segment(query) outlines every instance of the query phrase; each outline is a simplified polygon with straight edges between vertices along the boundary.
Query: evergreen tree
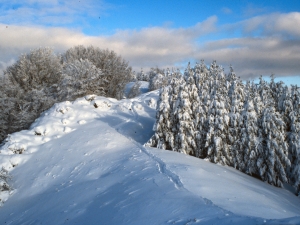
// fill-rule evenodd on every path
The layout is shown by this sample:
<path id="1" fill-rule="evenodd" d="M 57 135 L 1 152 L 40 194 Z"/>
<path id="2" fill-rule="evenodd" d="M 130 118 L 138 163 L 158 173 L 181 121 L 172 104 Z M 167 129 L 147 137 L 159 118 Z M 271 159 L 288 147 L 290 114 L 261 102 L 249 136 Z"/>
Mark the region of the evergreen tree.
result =
<path id="1" fill-rule="evenodd" d="M 261 122 L 261 139 L 262 147 L 257 154 L 259 154 L 257 164 L 259 170 L 259 174 L 262 180 L 266 181 L 271 184 L 282 187 L 283 183 L 287 182 L 286 168 L 290 166 L 290 162 L 288 158 L 288 147 L 285 141 L 285 125 L 279 113 L 275 111 L 274 107 L 271 106 L 266 108 L 263 112 Z"/>
<path id="2" fill-rule="evenodd" d="M 140 89 L 141 83 L 140 81 L 136 81 L 130 90 L 128 94 L 128 98 L 133 98 L 141 94 Z"/>
<path id="3" fill-rule="evenodd" d="M 180 90 L 181 85 L 184 85 L 185 82 L 183 78 L 181 76 L 179 79 L 175 78 L 173 78 L 170 84 L 170 90 L 169 88 L 170 94 L 169 98 L 170 110 L 170 115 L 171 127 L 171 132 L 172 132 L 174 137 L 172 150 L 174 151 L 178 151 L 179 148 L 176 139 L 176 134 L 178 134 L 178 129 L 179 119 L 176 113 L 178 110 L 180 106 L 180 101 L 178 100 L 179 96 Z"/>
<path id="4" fill-rule="evenodd" d="M 160 119 L 161 109 L 158 114 L 156 123 L 163 122 L 152 138 L 157 142 L 153 146 L 170 149 L 195 156 L 216 163 L 232 166 L 248 174 L 256 176 L 273 185 L 281 186 L 288 181 L 300 190 L 300 169 L 299 165 L 300 159 L 299 149 L 300 111 L 300 96 L 296 87 L 292 87 L 291 91 L 283 86 L 282 82 L 275 83 L 273 75 L 269 84 L 261 77 L 259 83 L 247 82 L 245 86 L 236 75 L 231 66 L 229 74 L 225 75 L 223 68 L 213 61 L 208 69 L 202 61 L 193 68 L 189 64 L 185 71 L 183 78 L 171 80 L 169 88 L 168 114 L 164 117 L 171 121 L 167 128 L 164 124 L 168 124 L 167 120 Z"/>
<path id="5" fill-rule="evenodd" d="M 203 109 L 203 107 L 201 104 L 200 97 L 199 99 L 198 89 L 195 84 L 191 84 L 189 87 L 189 97 L 191 104 L 192 113 L 193 127 L 195 132 L 194 135 L 195 142 L 196 146 L 194 146 L 194 150 L 193 151 L 195 156 L 199 158 L 204 156 L 203 155 L 204 153 L 203 149 L 204 135 L 203 128 L 204 130 L 204 125 L 206 118 L 206 114 Z"/>
<path id="6" fill-rule="evenodd" d="M 289 154 L 289 158 L 291 162 L 291 167 L 289 171 L 289 174 L 290 182 L 296 189 L 297 194 L 299 195 L 300 193 L 300 110 L 299 106 L 300 102 L 300 94 L 297 86 L 292 86 L 291 91 L 291 99 L 293 107 L 293 111 L 289 114 L 290 122 L 290 130 L 288 134 Z"/>
<path id="7" fill-rule="evenodd" d="M 235 77 L 231 77 L 231 85 L 228 93 L 230 106 L 229 116 L 228 141 L 229 145 L 232 147 L 233 165 L 236 168 L 242 170 L 244 169 L 243 150 L 243 143 L 241 140 L 245 139 L 245 134 L 242 133 L 243 129 L 242 124 L 243 124 L 241 116 L 241 110 L 240 106 L 243 100 L 238 92 L 237 87 L 237 83 Z"/>
<path id="8" fill-rule="evenodd" d="M 156 117 L 157 119 L 153 129 L 156 131 L 154 136 L 150 139 L 146 145 L 149 146 L 157 147 L 158 148 L 172 150 L 174 147 L 174 135 L 172 131 L 172 126 L 171 122 L 170 117 L 171 110 L 169 102 L 169 95 L 168 88 L 166 87 L 160 90 L 160 98 L 157 105 L 157 112 Z"/>
<path id="9" fill-rule="evenodd" d="M 136 78 L 137 76 L 137 80 L 142 81 L 149 81 L 149 75 L 145 73 L 144 72 L 142 68 L 141 67 L 141 72 L 137 74 Z"/>
<path id="10" fill-rule="evenodd" d="M 159 89 L 166 86 L 170 85 L 172 80 L 175 78 L 177 79 L 181 79 L 182 78 L 182 74 L 181 73 L 178 69 L 176 70 L 172 69 L 172 71 L 171 72 L 168 68 L 166 71 L 158 68 L 152 68 L 148 75 L 149 77 L 149 89 L 150 91 Z"/>
<path id="11" fill-rule="evenodd" d="M 193 97 L 192 103 L 193 109 L 195 128 L 196 131 L 195 136 L 197 148 L 196 149 L 195 156 L 200 158 L 204 158 L 207 156 L 207 152 L 204 147 L 205 145 L 208 128 L 209 119 L 208 110 L 210 106 L 211 102 L 210 90 L 209 85 L 210 78 L 208 74 L 208 71 L 202 59 L 201 64 L 196 64 L 194 71 L 194 77 L 195 85 L 197 88 L 198 94 L 198 98 Z M 196 89 L 194 86 L 192 92 L 194 96 L 195 96 Z"/>
<path id="12" fill-rule="evenodd" d="M 291 122 L 291 128 L 289 133 L 288 134 L 289 154 L 289 158 L 291 162 L 291 166 L 288 172 L 289 173 L 290 183 L 296 187 L 298 193 L 300 190 L 300 134 L 299 136 L 300 130 L 300 125 L 298 117 L 297 119 L 297 115 L 294 111 L 290 114 Z"/>
<path id="13" fill-rule="evenodd" d="M 257 174 L 257 165 L 256 165 L 258 154 L 256 146 L 257 146 L 259 142 L 258 137 L 258 119 L 251 99 L 247 98 L 245 102 L 244 110 L 242 111 L 241 116 L 241 133 L 239 136 L 240 147 L 239 150 L 243 153 L 241 154 L 242 160 L 238 167 L 240 169 L 248 174 L 252 175 L 253 174 Z"/>
<path id="14" fill-rule="evenodd" d="M 192 117 L 191 103 L 189 98 L 188 87 L 187 85 L 181 85 L 180 87 L 179 96 L 177 100 L 177 107 L 175 112 L 174 112 L 179 122 L 177 125 L 177 128 L 178 132 L 176 136 L 176 148 L 180 152 L 184 153 L 185 154 L 189 154 L 194 155 L 194 151 L 196 147 L 194 136 L 195 129 Z"/>
<path id="15" fill-rule="evenodd" d="M 232 165 L 232 160 L 231 155 L 229 147 L 227 143 L 227 136 L 229 119 L 227 110 L 225 108 L 225 103 L 224 105 L 225 100 L 222 95 L 217 94 L 217 90 L 213 90 L 212 97 L 211 106 L 208 113 L 209 117 L 207 123 L 208 127 L 206 136 L 206 140 L 205 147 L 207 150 L 207 154 L 206 159 L 210 161 L 215 163 L 219 163 L 225 165 Z"/>

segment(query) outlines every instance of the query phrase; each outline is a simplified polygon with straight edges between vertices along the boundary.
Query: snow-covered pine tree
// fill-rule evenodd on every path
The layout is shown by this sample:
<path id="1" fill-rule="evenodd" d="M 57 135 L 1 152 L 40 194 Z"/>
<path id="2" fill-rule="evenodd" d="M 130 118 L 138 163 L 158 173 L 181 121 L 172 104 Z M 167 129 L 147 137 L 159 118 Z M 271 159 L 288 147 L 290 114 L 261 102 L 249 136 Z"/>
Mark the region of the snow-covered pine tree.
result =
<path id="1" fill-rule="evenodd" d="M 162 80 L 163 75 L 165 72 L 164 70 L 160 69 L 157 67 L 155 68 L 151 68 L 150 72 L 149 73 L 149 90 L 151 91 L 156 90 L 162 87 L 160 82 L 160 78 Z"/>
<path id="2" fill-rule="evenodd" d="M 230 83 L 228 82 L 224 73 L 222 66 L 216 64 L 214 60 L 209 69 L 210 75 L 213 79 L 212 86 L 215 90 L 212 100 L 215 110 L 211 110 L 214 116 L 214 136 L 213 143 L 212 147 L 213 151 L 208 151 L 208 156 L 212 161 L 212 155 L 209 153 L 212 152 L 214 156 L 214 162 L 219 163 L 225 165 L 232 165 L 232 155 L 231 148 L 229 140 L 229 118 L 228 114 L 229 114 L 228 110 L 230 107 L 230 101 L 228 95 Z"/>
<path id="3" fill-rule="evenodd" d="M 181 79 L 183 75 L 181 73 L 179 69 L 175 69 L 169 70 L 170 69 L 164 70 L 163 70 L 156 68 L 152 68 L 150 72 L 149 73 L 149 89 L 150 91 L 159 89 L 160 88 L 170 85 L 173 78 Z"/>
<path id="4" fill-rule="evenodd" d="M 172 131 L 172 126 L 170 118 L 171 110 L 169 102 L 169 87 L 165 87 L 160 90 L 160 97 L 157 106 L 156 123 L 155 123 L 153 128 L 155 131 L 155 133 L 151 138 L 146 145 L 148 146 L 155 147 L 162 149 L 166 149 L 170 150 L 174 149 L 174 134 Z"/>
<path id="5" fill-rule="evenodd" d="M 137 80 L 142 81 L 149 81 L 150 79 L 149 78 L 149 74 L 148 74 L 143 71 L 143 68 L 141 68 L 141 72 L 138 73 L 136 77 L 137 77 Z"/>
<path id="6" fill-rule="evenodd" d="M 207 83 L 210 78 L 209 71 L 204 62 L 202 59 L 200 64 L 197 63 L 194 68 L 194 77 L 195 83 L 199 91 L 200 89 L 201 91 L 202 85 L 206 84 L 204 83 L 208 84 Z M 201 92 L 199 92 L 199 96 L 201 99 Z"/>
<path id="7" fill-rule="evenodd" d="M 281 186 L 288 181 L 286 172 L 287 172 L 290 165 L 290 161 L 288 158 L 288 145 L 286 141 L 287 135 L 286 131 L 287 127 L 283 115 L 276 111 L 277 106 L 276 101 L 279 102 L 280 97 L 276 93 L 276 86 L 273 79 L 270 84 L 266 82 L 260 76 L 260 81 L 257 89 L 261 100 L 265 106 L 262 112 L 259 126 L 260 128 L 259 132 L 259 136 L 261 144 L 259 145 L 257 150 L 258 154 L 258 158 L 257 165 L 259 170 L 259 174 L 261 178 L 269 183 L 277 186 Z"/>
<path id="8" fill-rule="evenodd" d="M 226 77 L 223 70 L 214 60 L 208 69 L 203 61 L 192 69 L 189 65 L 185 72 L 184 79 L 172 79 L 169 91 L 169 104 L 170 112 L 168 117 L 171 121 L 170 125 L 174 140 L 172 150 L 194 155 L 197 157 L 204 158 L 212 162 L 233 166 L 245 172 L 259 177 L 263 180 L 277 186 L 282 186 L 283 183 L 288 181 L 287 176 L 287 170 L 291 171 L 289 178 L 296 186 L 300 187 L 298 178 L 300 173 L 299 167 L 294 166 L 299 164 L 299 151 L 290 150 L 293 142 L 293 149 L 297 148 L 296 138 L 290 139 L 291 143 L 286 143 L 293 130 L 299 135 L 295 129 L 290 126 L 297 127 L 299 123 L 299 110 L 300 96 L 295 94 L 291 97 L 292 101 L 292 108 L 284 89 L 282 83 L 275 83 L 273 78 L 270 84 L 261 78 L 258 85 L 248 81 L 245 86 L 236 76 L 232 68 Z M 294 165 L 291 169 L 288 154 L 288 148 L 290 158 L 293 151 L 296 155 L 292 157 Z M 166 137 L 161 137 L 165 139 L 160 143 L 167 143 Z M 293 87 L 291 92 L 296 93 Z M 290 117 L 289 112 L 294 112 Z M 291 121 L 290 125 L 286 121 Z M 163 132 L 159 131 L 156 135 Z"/>
<path id="9" fill-rule="evenodd" d="M 253 96 L 250 98 L 254 100 L 253 101 L 254 108 L 256 112 L 258 118 L 262 118 L 261 117 L 263 111 L 264 105 L 257 90 L 257 89 L 256 85 L 252 82 L 251 87 L 250 96 Z"/>
<path id="10" fill-rule="evenodd" d="M 130 90 L 128 94 L 128 98 L 133 98 L 141 94 L 140 89 L 141 83 L 138 79 L 134 84 Z"/>
<path id="11" fill-rule="evenodd" d="M 239 149 L 242 153 L 242 163 L 238 165 L 238 168 L 244 172 L 251 175 L 256 174 L 258 173 L 257 166 L 256 162 L 257 162 L 258 153 L 257 150 L 256 146 L 257 146 L 259 142 L 258 137 L 258 120 L 257 115 L 252 101 L 249 97 L 247 98 L 246 99 L 244 109 L 241 113 L 241 125 L 240 136 L 239 134 L 240 140 L 237 141 L 240 142 L 240 147 Z"/>
<path id="12" fill-rule="evenodd" d="M 192 79 L 188 80 L 193 83 L 189 85 L 189 91 L 188 89 L 190 104 L 191 102 L 192 117 L 193 123 L 193 127 L 195 131 L 194 135 L 194 138 L 196 146 L 194 146 L 194 156 L 198 157 L 199 158 L 203 158 L 204 153 L 204 149 L 203 147 L 205 138 L 204 137 L 204 131 L 203 133 L 204 125 L 206 120 L 206 116 L 207 116 L 203 109 L 203 107 L 201 104 L 201 100 L 200 100 L 197 86 L 194 84 Z"/>
<path id="13" fill-rule="evenodd" d="M 170 87 L 169 92 L 170 96 L 169 97 L 169 102 L 171 110 L 170 116 L 171 126 L 172 127 L 171 132 L 173 133 L 174 137 L 174 143 L 172 149 L 174 151 L 179 151 L 178 149 L 178 145 L 176 139 L 176 135 L 178 132 L 178 125 L 179 121 L 177 116 L 176 113 L 180 105 L 179 106 L 180 101 L 178 101 L 180 89 L 181 85 L 185 85 L 185 81 L 181 75 L 179 78 L 173 78 L 170 83 Z"/>
<path id="14" fill-rule="evenodd" d="M 290 95 L 290 91 L 289 91 L 287 86 L 284 86 L 282 81 L 281 81 L 276 84 L 275 94 L 276 98 L 275 104 L 276 102 L 275 107 L 276 111 L 279 111 L 281 113 L 283 112 L 284 104 L 285 99 Z"/>
<path id="15" fill-rule="evenodd" d="M 291 96 L 293 103 L 293 107 L 299 116 L 300 116 L 299 112 L 300 113 L 299 105 L 300 107 L 300 93 L 299 91 L 300 87 L 299 87 L 296 85 L 291 85 Z"/>
<path id="16" fill-rule="evenodd" d="M 194 120 L 196 133 L 195 134 L 196 143 L 197 147 L 196 149 L 195 156 L 200 158 L 204 158 L 207 156 L 207 152 L 204 147 L 206 142 L 206 138 L 208 130 L 209 119 L 208 110 L 211 104 L 210 88 L 211 90 L 210 82 L 212 82 L 212 78 L 209 74 L 209 71 L 203 61 L 202 59 L 200 64 L 197 63 L 193 69 L 194 73 L 194 81 L 198 91 L 198 97 L 197 99 L 198 103 L 195 102 L 195 100 L 191 100 L 195 103 L 192 103 L 193 109 Z M 194 92 L 195 94 L 196 89 L 194 88 Z"/>
<path id="17" fill-rule="evenodd" d="M 196 157 L 203 158 L 205 158 L 207 155 L 207 151 L 205 151 L 205 146 L 207 134 L 209 128 L 210 120 L 210 114 L 209 116 L 206 110 L 205 112 L 205 103 L 201 103 L 195 113 L 196 114 L 195 118 L 197 123 L 196 130 L 196 142 L 197 148 L 196 153 Z M 208 98 L 206 98 L 206 104 L 210 104 L 210 99 Z"/>
<path id="18" fill-rule="evenodd" d="M 227 77 L 227 81 L 230 85 L 228 93 L 229 101 L 229 125 L 228 140 L 230 147 L 232 156 L 233 164 L 235 168 L 243 171 L 245 167 L 244 154 L 243 140 L 245 140 L 247 135 L 244 131 L 243 124 L 243 115 L 242 115 L 245 104 L 245 100 L 250 98 L 250 94 L 247 88 L 249 89 L 249 81 L 245 87 L 240 79 L 236 75 L 234 71 L 232 66 L 230 66 L 230 71 Z M 247 98 L 244 96 L 247 95 Z"/>
<path id="19" fill-rule="evenodd" d="M 260 80 L 257 89 L 257 91 L 261 99 L 261 102 L 266 103 L 270 106 L 276 107 L 276 103 L 274 98 L 273 95 L 274 95 L 271 87 L 270 84 L 263 79 L 261 75 L 259 79 Z M 275 87 L 273 86 L 275 85 L 271 84 L 273 88 Z"/>
<path id="20" fill-rule="evenodd" d="M 291 162 L 291 167 L 289 171 L 289 174 L 290 182 L 296 189 L 297 194 L 299 195 L 300 193 L 300 110 L 299 106 L 300 102 L 300 95 L 299 90 L 297 86 L 292 85 L 291 90 L 291 99 L 293 107 L 293 111 L 289 114 L 290 122 L 290 129 L 288 133 L 289 153 L 289 158 Z"/>
<path id="21" fill-rule="evenodd" d="M 289 158 L 291 162 L 291 166 L 289 169 L 288 174 L 290 183 L 296 188 L 298 194 L 299 193 L 300 195 L 300 137 L 299 132 L 300 134 L 300 128 L 299 117 L 298 117 L 296 112 L 291 112 L 290 115 L 291 123 L 290 132 L 288 132 L 289 155 Z"/>
<path id="22" fill-rule="evenodd" d="M 149 86 L 149 90 L 151 91 L 156 90 L 164 86 L 166 86 L 166 84 L 164 82 L 164 75 L 161 73 L 157 73 L 159 74 L 155 74 L 155 76 L 154 76 L 150 79 Z"/>
<path id="23" fill-rule="evenodd" d="M 219 82 L 215 79 L 215 85 L 211 92 L 211 104 L 208 112 L 206 132 L 206 140 L 204 148 L 206 149 L 206 159 L 210 161 L 210 162 L 219 163 L 223 165 L 231 165 L 232 163 L 231 153 L 228 144 L 227 140 L 228 132 L 228 125 L 229 121 L 228 112 L 225 107 L 226 101 L 225 97 L 218 93 Z"/>
<path id="24" fill-rule="evenodd" d="M 278 111 L 278 109 L 276 107 L 276 103 L 277 103 L 279 98 L 281 94 L 279 90 L 281 89 L 278 88 L 278 84 L 275 83 L 275 75 L 273 74 L 271 74 L 270 79 L 271 77 L 270 81 L 269 86 L 268 84 L 270 91 L 269 89 L 270 94 L 274 100 L 275 110 Z"/>
<path id="25" fill-rule="evenodd" d="M 290 167 L 290 162 L 288 158 L 288 146 L 285 141 L 286 137 L 285 128 L 285 124 L 279 113 L 274 110 L 276 109 L 272 106 L 267 106 L 264 110 L 262 116 L 260 125 L 261 133 L 261 143 L 262 147 L 258 149 L 258 157 L 257 164 L 259 172 L 261 179 L 267 182 L 276 186 L 282 187 L 282 185 L 288 181 L 286 173 L 286 168 Z"/>
<path id="26" fill-rule="evenodd" d="M 190 85 L 195 84 L 194 76 L 194 72 L 190 65 L 190 63 L 189 61 L 187 68 L 185 70 L 184 74 L 184 78 L 187 84 Z"/>
<path id="27" fill-rule="evenodd" d="M 176 118 L 177 117 L 178 122 L 177 127 L 178 134 L 177 132 L 176 136 L 175 147 L 180 152 L 186 154 L 194 155 L 195 153 L 196 145 L 194 136 L 195 134 L 195 129 L 193 119 L 193 114 L 189 97 L 189 89 L 187 84 L 184 84 L 180 86 L 179 95 L 176 103 L 177 107 L 174 112 Z"/>
<path id="28" fill-rule="evenodd" d="M 242 129 L 242 119 L 240 119 L 241 115 L 241 110 L 240 106 L 243 101 L 239 92 L 237 85 L 236 77 L 232 76 L 231 79 L 231 85 L 228 94 L 230 107 L 228 116 L 229 116 L 228 138 L 228 142 L 231 147 L 231 149 L 233 160 L 233 165 L 236 169 L 243 170 L 244 166 L 243 153 L 243 144 L 241 140 L 241 139 L 245 138 L 241 135 Z"/>

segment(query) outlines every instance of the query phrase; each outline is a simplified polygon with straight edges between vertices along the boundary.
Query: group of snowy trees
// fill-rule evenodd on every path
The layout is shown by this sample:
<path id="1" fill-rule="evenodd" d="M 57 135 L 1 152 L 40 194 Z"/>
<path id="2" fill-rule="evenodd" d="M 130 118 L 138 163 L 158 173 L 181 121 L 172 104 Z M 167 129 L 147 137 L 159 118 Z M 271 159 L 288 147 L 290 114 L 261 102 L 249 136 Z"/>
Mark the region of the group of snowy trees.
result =
<path id="1" fill-rule="evenodd" d="M 179 69 L 175 69 L 173 68 L 172 70 L 168 69 L 166 70 L 157 68 L 151 68 L 150 72 L 146 73 L 145 73 L 142 68 L 141 70 L 142 71 L 134 75 L 134 79 L 137 83 L 140 81 L 145 81 L 149 82 L 149 91 L 151 91 L 156 90 L 169 85 L 171 82 L 173 78 L 178 78 L 182 77 L 182 74 Z"/>
<path id="2" fill-rule="evenodd" d="M 250 175 L 256 176 L 265 181 L 276 186 L 281 186 L 285 183 L 289 183 L 300 189 L 300 142 L 299 137 L 300 133 L 300 94 L 297 86 L 286 87 L 282 82 L 275 83 L 273 76 L 269 83 L 260 78 L 259 84 L 248 82 L 244 84 L 236 75 L 231 66 L 229 74 L 225 74 L 223 68 L 214 61 L 208 68 L 203 61 L 192 68 L 189 64 L 183 76 L 172 79 L 170 85 L 161 89 L 159 101 L 157 105 L 157 119 L 154 127 L 155 133 L 146 145 L 179 152 L 204 159 L 214 163 L 231 166 Z"/>
<path id="3" fill-rule="evenodd" d="M 133 98 L 141 94 L 140 89 L 141 83 L 142 85 L 141 81 L 145 81 L 149 83 L 149 91 L 157 90 L 170 84 L 173 78 L 178 78 L 182 76 L 181 72 L 177 69 L 177 70 L 172 69 L 172 71 L 168 70 L 160 69 L 157 67 L 155 68 L 151 68 L 150 72 L 146 73 L 141 68 L 141 72 L 137 73 L 136 75 L 135 71 L 133 74 L 132 81 L 135 81 L 127 96 L 129 98 Z"/>
<path id="4" fill-rule="evenodd" d="M 4 77 L 0 78 L 0 143 L 5 139 L 8 134 L 24 129 L 27 129 L 32 122 L 39 116 L 41 112 L 51 107 L 54 103 L 69 100 L 71 101 L 88 94 L 93 94 L 122 99 L 125 86 L 132 78 L 132 73 L 131 69 L 125 61 L 113 51 L 104 50 L 91 46 L 90 47 L 78 46 L 68 49 L 64 54 L 60 55 L 55 54 L 50 48 L 41 48 L 34 50 L 27 54 L 20 56 L 19 60 L 4 71 Z"/>

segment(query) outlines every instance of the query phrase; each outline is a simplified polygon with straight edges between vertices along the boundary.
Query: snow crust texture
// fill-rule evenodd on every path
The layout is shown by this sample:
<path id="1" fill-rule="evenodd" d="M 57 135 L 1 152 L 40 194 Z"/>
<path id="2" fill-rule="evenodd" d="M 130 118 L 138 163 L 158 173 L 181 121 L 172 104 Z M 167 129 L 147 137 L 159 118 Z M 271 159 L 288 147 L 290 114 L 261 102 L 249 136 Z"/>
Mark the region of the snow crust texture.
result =
<path id="1" fill-rule="evenodd" d="M 90 95 L 72 102 L 65 102 L 57 104 L 41 115 L 29 129 L 12 134 L 0 150 L 0 166 L 9 171 L 12 177 L 11 185 L 14 190 L 2 193 L 0 197 L 4 203 L 0 210 L 0 224 L 146 224 L 300 224 L 300 200 L 287 190 L 269 185 L 231 168 L 210 163 L 206 161 L 178 153 L 143 146 L 153 134 L 152 128 L 155 121 L 155 111 L 158 92 L 154 91 L 142 95 L 136 98 L 118 101 L 114 99 Z"/>

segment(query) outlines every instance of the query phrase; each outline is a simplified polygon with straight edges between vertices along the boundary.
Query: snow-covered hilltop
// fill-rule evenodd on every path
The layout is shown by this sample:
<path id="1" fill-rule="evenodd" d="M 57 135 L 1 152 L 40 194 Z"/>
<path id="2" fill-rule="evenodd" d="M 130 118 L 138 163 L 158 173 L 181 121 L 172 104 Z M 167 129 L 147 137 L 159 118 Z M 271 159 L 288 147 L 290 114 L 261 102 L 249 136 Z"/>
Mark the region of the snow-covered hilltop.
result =
<path id="1" fill-rule="evenodd" d="M 174 224 L 300 224 L 300 199 L 285 189 L 272 186 L 229 167 L 217 165 L 183 154 L 142 146 L 153 134 L 152 128 L 155 121 L 155 107 L 158 91 L 142 94 L 137 98 L 118 101 L 114 99 L 95 96 L 88 96 L 75 101 L 56 104 L 42 115 L 29 129 L 10 135 L 10 139 L 1 149 L 0 165 L 10 172 L 12 179 L 12 192 L 1 192 L 1 199 L 6 201 L 0 209 L 0 224 Z"/>

